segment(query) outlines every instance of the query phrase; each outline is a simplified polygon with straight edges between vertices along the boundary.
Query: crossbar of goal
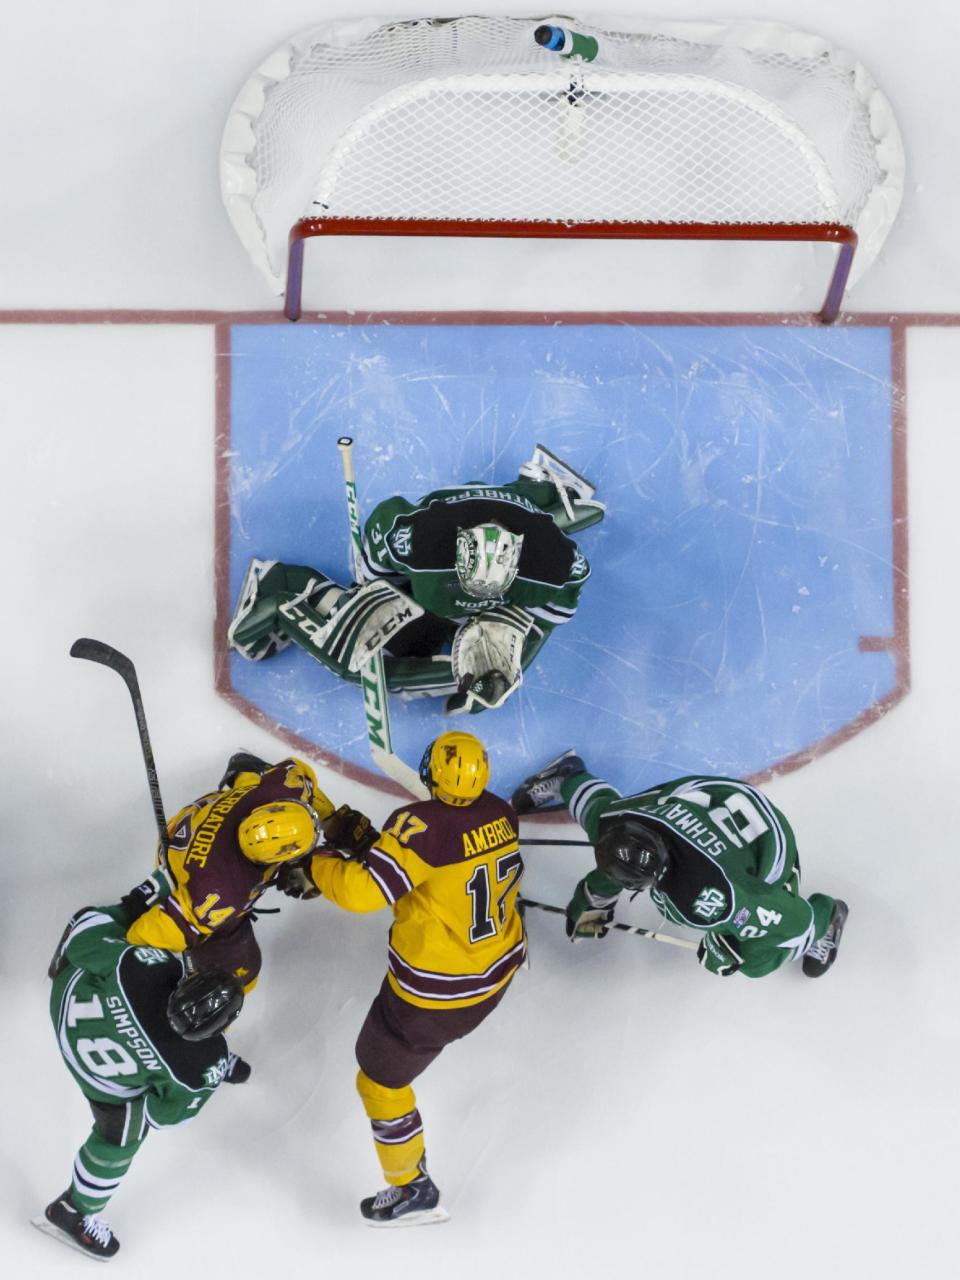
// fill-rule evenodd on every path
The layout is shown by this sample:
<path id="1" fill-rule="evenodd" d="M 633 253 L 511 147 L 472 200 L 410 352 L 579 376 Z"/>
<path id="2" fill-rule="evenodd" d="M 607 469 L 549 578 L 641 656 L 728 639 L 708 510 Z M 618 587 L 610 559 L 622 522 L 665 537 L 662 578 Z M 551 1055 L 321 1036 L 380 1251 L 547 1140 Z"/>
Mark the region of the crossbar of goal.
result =
<path id="1" fill-rule="evenodd" d="M 302 293 L 305 241 L 317 236 L 401 236 L 482 238 L 661 240 L 691 240 L 824 243 L 838 248 L 833 269 L 818 317 L 823 324 L 831 324 L 839 314 L 858 239 L 852 227 L 837 223 L 563 222 L 453 219 L 425 219 L 309 217 L 296 222 L 289 233 L 287 273 L 284 309 L 287 319 L 297 321 L 302 313 Z"/>

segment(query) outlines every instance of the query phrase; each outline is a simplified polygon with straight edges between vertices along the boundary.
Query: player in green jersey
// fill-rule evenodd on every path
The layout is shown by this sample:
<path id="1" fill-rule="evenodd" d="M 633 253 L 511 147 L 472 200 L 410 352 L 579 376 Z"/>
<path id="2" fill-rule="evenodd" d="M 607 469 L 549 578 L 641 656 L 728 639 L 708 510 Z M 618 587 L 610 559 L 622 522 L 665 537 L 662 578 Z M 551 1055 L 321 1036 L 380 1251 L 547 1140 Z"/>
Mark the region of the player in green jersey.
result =
<path id="1" fill-rule="evenodd" d="M 228 1049 L 222 1033 L 240 1012 L 244 995 L 234 976 L 212 970 L 187 973 L 180 955 L 151 947 L 129 945 L 125 939 L 126 917 L 122 907 L 87 907 L 76 913 L 69 922 L 51 965 L 53 980 L 50 1010 L 62 1057 L 92 1109 L 94 1121 L 91 1133 L 76 1155 L 70 1187 L 32 1221 L 41 1229 L 90 1256 L 105 1260 L 117 1253 L 119 1242 L 99 1215 L 119 1185 L 150 1127 L 169 1128 L 190 1119 L 201 1109 L 221 1082 L 241 1083 L 249 1077 L 250 1067 Z"/>
<path id="2" fill-rule="evenodd" d="M 594 486 L 540 445 L 516 481 L 500 486 L 471 483 L 435 490 L 413 504 L 398 495 L 379 504 L 364 525 L 362 583 L 344 589 L 316 569 L 253 559 L 248 569 L 228 635 L 230 645 L 250 660 L 263 660 L 293 641 L 338 676 L 359 683 L 361 669 L 373 655 L 383 649 L 388 690 L 405 696 L 445 696 L 447 713 L 476 712 L 500 706 L 519 687 L 523 674 L 554 629 L 572 619 L 591 569 L 569 534 L 602 520 L 604 505 L 593 500 Z"/>
<path id="3" fill-rule="evenodd" d="M 680 777 L 638 794 L 621 796 L 612 786 L 589 773 L 580 758 L 570 750 L 527 779 L 512 798 L 518 814 L 567 808 L 585 831 L 596 852 L 597 867 L 580 880 L 566 909 L 568 937 L 606 936 L 621 892 L 648 890 L 666 920 L 703 931 L 697 957 L 713 974 L 760 977 L 801 956 L 804 974 L 820 977 L 834 962 L 848 911 L 846 903 L 818 893 L 802 898 L 795 836 L 783 814 L 756 788 L 735 779 L 702 775 Z"/>

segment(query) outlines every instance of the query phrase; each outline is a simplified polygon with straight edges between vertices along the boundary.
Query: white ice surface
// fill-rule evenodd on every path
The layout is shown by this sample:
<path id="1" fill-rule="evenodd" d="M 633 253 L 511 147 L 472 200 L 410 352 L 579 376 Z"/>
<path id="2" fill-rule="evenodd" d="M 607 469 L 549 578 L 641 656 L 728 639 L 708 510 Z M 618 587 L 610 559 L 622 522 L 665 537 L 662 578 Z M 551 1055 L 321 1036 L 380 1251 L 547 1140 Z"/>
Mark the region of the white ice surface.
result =
<path id="1" fill-rule="evenodd" d="M 478 1277 L 501 1272 L 559 1278 L 617 1272 L 674 1277 L 952 1277 L 957 1274 L 958 1004 L 950 914 L 956 893 L 957 551 L 955 508 L 960 442 L 956 426 L 960 331 L 912 330 L 907 348 L 912 694 L 892 714 L 839 750 L 768 788 L 798 830 L 807 890 L 822 887 L 852 903 L 851 921 L 838 967 L 819 984 L 787 971 L 757 983 L 709 979 L 683 953 L 624 936 L 571 948 L 555 919 L 531 918 L 532 965 L 483 1029 L 445 1053 L 418 1084 L 432 1168 L 454 1220 L 441 1230 L 374 1234 L 360 1224 L 355 1201 L 381 1184 L 365 1119 L 353 1089 L 353 1040 L 383 971 L 385 918 L 350 917 L 325 904 L 289 904 L 261 924 L 265 972 L 234 1036 L 256 1072 L 248 1087 L 223 1091 L 193 1127 L 150 1137 L 108 1215 L 124 1244 L 113 1271 L 129 1276 Z M 65 916 L 78 905 L 113 898 L 144 870 L 153 828 L 129 705 L 116 677 L 66 658 L 76 635 L 96 634 L 137 657 L 168 808 L 207 789 L 225 755 L 241 744 L 270 757 L 282 748 L 212 693 L 213 336 L 208 328 L 19 325 L 0 328 L 0 408 L 4 458 L 3 825 L 8 907 L 0 944 L 3 996 L 0 1264 L 8 1276 L 69 1276 L 88 1264 L 30 1229 L 27 1218 L 64 1187 L 89 1115 L 57 1056 L 46 1012 L 45 965 Z M 339 12 L 299 2 L 123 5 L 98 1 L 5 10 L 0 307 L 270 307 L 219 206 L 215 157 L 223 118 L 239 82 L 286 35 Z M 904 208 L 883 255 L 850 302 L 860 310 L 960 311 L 955 115 L 960 12 L 940 2 L 757 3 L 745 13 L 795 22 L 857 52 L 895 104 L 910 168 Z M 447 287 L 449 305 L 567 306 L 561 291 L 531 300 L 523 282 L 465 276 Z M 583 864 L 573 851 L 533 851 L 528 861 L 529 894 L 562 902 Z M 417 293 L 399 271 L 355 282 L 365 305 L 392 305 Z M 577 281 L 578 305 L 627 305 L 597 281 Z M 725 3 L 659 4 L 665 17 L 720 16 Z M 382 817 L 382 798 L 341 790 Z"/>

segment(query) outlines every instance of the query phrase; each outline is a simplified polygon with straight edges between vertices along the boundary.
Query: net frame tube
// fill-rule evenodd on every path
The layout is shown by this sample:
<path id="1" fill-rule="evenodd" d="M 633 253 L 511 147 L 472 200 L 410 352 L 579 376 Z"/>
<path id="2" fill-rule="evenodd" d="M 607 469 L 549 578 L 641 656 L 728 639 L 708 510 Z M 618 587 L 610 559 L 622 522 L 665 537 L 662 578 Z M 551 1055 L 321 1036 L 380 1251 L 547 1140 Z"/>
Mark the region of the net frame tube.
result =
<path id="1" fill-rule="evenodd" d="M 823 243 L 836 245 L 838 251 L 818 318 L 822 324 L 832 324 L 839 314 L 858 239 L 853 227 L 838 223 L 787 223 L 563 222 L 451 219 L 421 219 L 310 217 L 297 220 L 289 234 L 284 313 L 289 321 L 297 321 L 302 315 L 302 284 L 306 241 L 312 237 L 341 235 L 553 239 L 695 240 Z"/>

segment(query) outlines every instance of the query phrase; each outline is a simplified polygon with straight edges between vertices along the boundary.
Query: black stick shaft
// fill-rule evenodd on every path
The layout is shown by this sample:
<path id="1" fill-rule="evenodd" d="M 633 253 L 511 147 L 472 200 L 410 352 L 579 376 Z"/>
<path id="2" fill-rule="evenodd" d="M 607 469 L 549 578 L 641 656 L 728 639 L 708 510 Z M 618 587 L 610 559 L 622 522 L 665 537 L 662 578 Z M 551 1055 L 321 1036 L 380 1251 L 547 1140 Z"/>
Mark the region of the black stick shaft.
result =
<path id="1" fill-rule="evenodd" d="M 638 926 L 632 926 L 614 922 L 607 927 L 611 929 L 649 938 L 655 941 L 677 946 L 687 949 L 696 950 L 698 944 L 690 940 L 676 937 Z M 517 904 L 522 908 L 534 908 L 552 913 L 566 915 L 564 908 L 521 897 Z"/>
<path id="2" fill-rule="evenodd" d="M 103 642 L 88 638 L 79 638 L 70 648 L 71 656 L 99 663 L 117 672 L 124 681 L 130 694 L 136 719 L 137 727 L 158 834 L 161 866 L 168 868 L 169 837 L 157 771 L 152 751 L 143 703 L 135 667 L 131 659 Z"/>
<path id="3" fill-rule="evenodd" d="M 518 843 L 524 846 L 564 846 L 593 848 L 590 842 L 584 840 L 529 838 L 520 837 Z"/>

